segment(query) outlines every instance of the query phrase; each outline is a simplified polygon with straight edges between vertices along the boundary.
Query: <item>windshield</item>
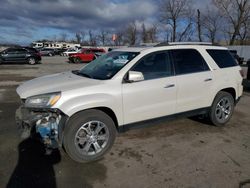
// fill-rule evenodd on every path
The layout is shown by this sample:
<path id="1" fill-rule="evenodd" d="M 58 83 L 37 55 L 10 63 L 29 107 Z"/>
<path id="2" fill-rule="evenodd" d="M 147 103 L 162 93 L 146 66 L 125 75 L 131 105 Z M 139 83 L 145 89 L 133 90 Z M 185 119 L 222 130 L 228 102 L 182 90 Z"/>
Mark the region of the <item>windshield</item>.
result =
<path id="1" fill-rule="evenodd" d="M 130 61 L 140 53 L 136 52 L 129 52 L 113 51 L 98 58 L 87 65 L 81 69 L 78 73 L 78 75 L 80 75 L 91 78 L 95 79 L 99 79 L 103 80 L 110 79 L 120 70 Z"/>

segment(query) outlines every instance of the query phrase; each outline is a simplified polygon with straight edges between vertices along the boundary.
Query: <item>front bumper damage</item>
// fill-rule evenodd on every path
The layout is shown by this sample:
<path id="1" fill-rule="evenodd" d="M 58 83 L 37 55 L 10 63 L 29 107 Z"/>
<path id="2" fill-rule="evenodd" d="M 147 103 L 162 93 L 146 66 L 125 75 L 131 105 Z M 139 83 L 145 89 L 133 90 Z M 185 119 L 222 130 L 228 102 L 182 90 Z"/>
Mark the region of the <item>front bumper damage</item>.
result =
<path id="1" fill-rule="evenodd" d="M 42 141 L 46 148 L 47 149 L 53 149 L 57 148 L 62 145 L 63 130 L 67 119 L 67 116 L 65 115 L 60 111 L 56 109 L 29 109 L 22 106 L 20 106 L 16 111 L 16 122 L 20 131 L 21 135 L 22 138 L 25 139 L 29 137 L 37 137 Z"/>

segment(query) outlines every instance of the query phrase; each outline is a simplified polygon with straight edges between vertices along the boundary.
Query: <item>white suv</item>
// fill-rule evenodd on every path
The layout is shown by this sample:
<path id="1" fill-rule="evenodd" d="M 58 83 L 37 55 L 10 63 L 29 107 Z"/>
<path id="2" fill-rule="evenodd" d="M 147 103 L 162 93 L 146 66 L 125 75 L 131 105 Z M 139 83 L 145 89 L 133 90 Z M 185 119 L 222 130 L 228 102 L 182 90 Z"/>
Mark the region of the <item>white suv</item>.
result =
<path id="1" fill-rule="evenodd" d="M 164 46 L 139 48 L 127 48 L 115 50 L 97 59 L 81 69 L 42 77 L 26 82 L 16 89 L 24 104 L 17 112 L 17 116 L 24 131 L 23 135 L 28 136 L 32 133 L 38 133 L 47 148 L 52 148 L 63 146 L 70 157 L 79 162 L 86 162 L 99 159 L 110 149 L 115 139 L 116 133 L 140 125 L 146 125 L 149 120 L 156 120 L 183 115 L 187 116 L 202 115 L 209 118 L 214 125 L 221 126 L 227 123 L 232 115 L 235 104 L 239 100 L 243 90 L 241 70 L 226 48 L 204 44 L 171 44 Z"/>

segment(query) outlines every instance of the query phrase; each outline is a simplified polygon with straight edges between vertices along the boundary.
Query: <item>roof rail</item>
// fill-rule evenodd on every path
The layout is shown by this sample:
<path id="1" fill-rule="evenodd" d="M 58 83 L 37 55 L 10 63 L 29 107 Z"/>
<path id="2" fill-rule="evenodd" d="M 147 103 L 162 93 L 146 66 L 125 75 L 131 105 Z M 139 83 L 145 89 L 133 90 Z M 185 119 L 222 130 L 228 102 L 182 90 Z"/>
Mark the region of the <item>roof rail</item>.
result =
<path id="1" fill-rule="evenodd" d="M 218 44 L 214 44 L 210 42 L 163 42 L 161 43 L 160 43 L 154 46 L 155 47 L 167 46 L 176 45 L 217 45 L 218 47 Z"/>

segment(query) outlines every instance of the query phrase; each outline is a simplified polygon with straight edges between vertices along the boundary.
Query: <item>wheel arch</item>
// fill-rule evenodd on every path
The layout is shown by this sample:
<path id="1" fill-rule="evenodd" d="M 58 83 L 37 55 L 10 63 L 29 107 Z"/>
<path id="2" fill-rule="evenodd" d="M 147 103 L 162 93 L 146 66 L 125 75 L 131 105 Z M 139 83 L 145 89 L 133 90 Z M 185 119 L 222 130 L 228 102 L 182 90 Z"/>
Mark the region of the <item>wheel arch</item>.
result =
<path id="1" fill-rule="evenodd" d="M 227 87 L 229 88 L 225 88 L 219 91 L 219 92 L 222 91 L 226 92 L 230 94 L 231 94 L 234 99 L 235 102 L 236 98 L 236 92 L 235 88 L 231 87 Z"/>
<path id="2" fill-rule="evenodd" d="M 119 126 L 118 120 L 116 115 L 114 111 L 110 108 L 109 107 L 99 106 L 101 107 L 86 108 L 88 109 L 81 110 L 76 112 L 70 116 L 68 120 L 72 117 L 82 112 L 89 110 L 99 110 L 103 112 L 109 116 L 113 121 L 115 125 L 117 130 L 118 130 Z"/>

